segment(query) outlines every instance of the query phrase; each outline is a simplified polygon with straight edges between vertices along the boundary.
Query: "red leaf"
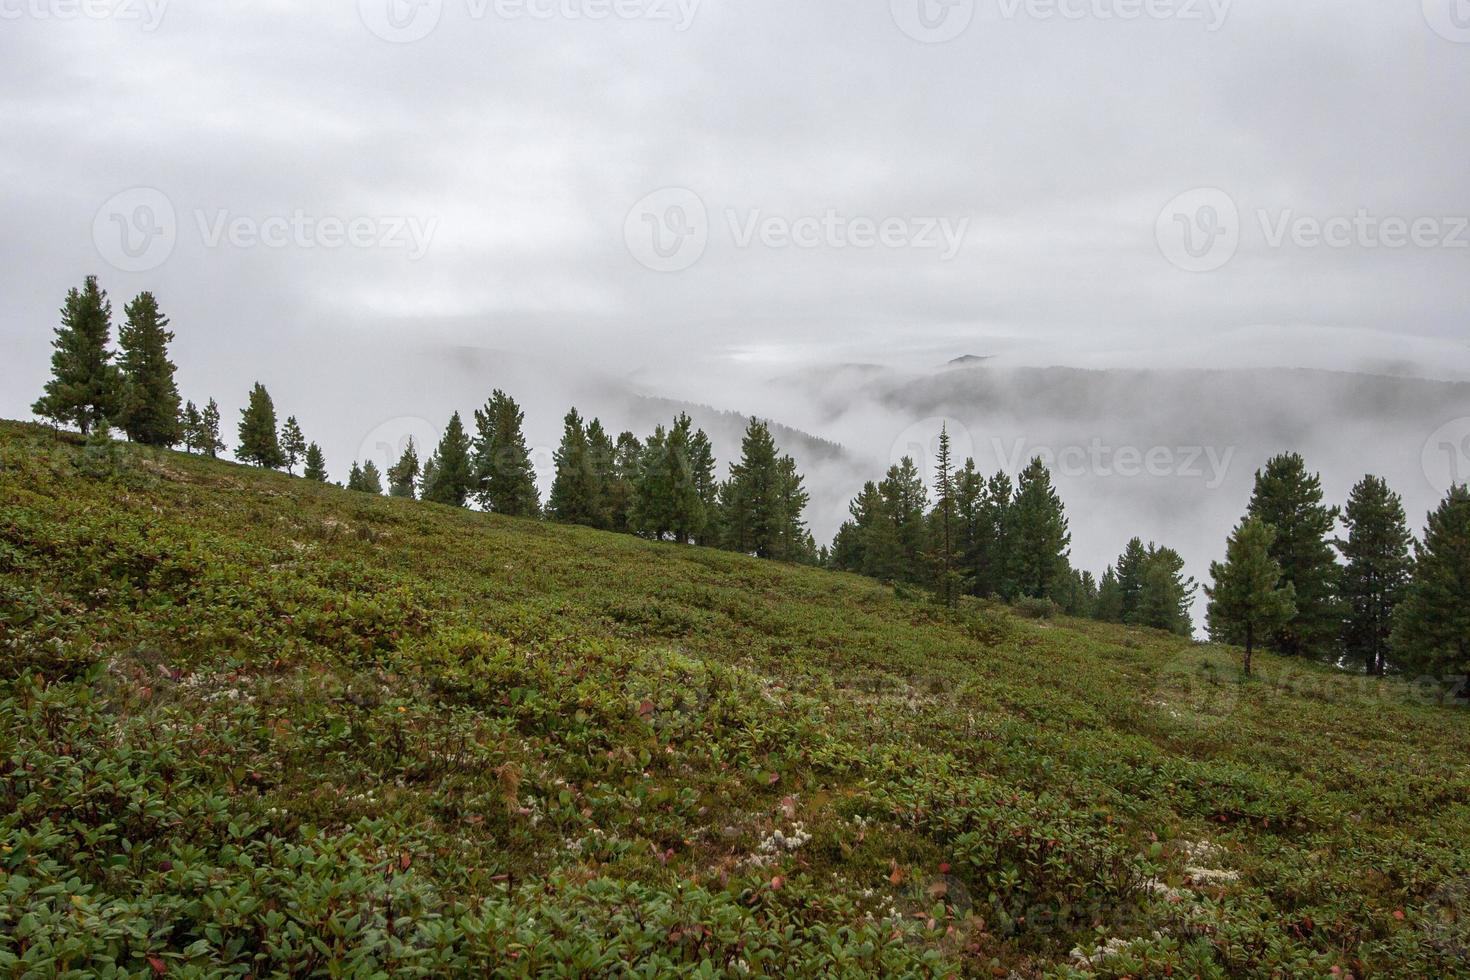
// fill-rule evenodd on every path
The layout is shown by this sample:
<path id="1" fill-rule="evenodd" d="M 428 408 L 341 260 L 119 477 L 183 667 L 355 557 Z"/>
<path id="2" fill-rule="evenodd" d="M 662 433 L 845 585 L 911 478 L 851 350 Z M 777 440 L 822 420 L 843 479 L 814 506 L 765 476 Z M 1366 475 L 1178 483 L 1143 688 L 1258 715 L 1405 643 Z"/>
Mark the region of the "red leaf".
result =
<path id="1" fill-rule="evenodd" d="M 410 868 L 412 861 L 411 855 L 406 852 L 401 855 L 399 862 L 400 869 L 405 871 Z"/>
<path id="2" fill-rule="evenodd" d="M 641 717 L 645 717 L 650 714 L 655 710 L 654 704 L 648 700 L 644 700 L 640 705 L 638 709 L 638 713 Z"/>
<path id="3" fill-rule="evenodd" d="M 947 862 L 941 862 L 939 866 L 939 870 L 941 874 L 948 874 L 951 870 L 951 865 Z"/>
<path id="4" fill-rule="evenodd" d="M 780 774 L 771 771 L 766 778 L 767 784 L 770 785 L 775 785 L 780 779 Z"/>
<path id="5" fill-rule="evenodd" d="M 150 965 L 156 974 L 161 975 L 167 972 L 167 965 L 160 957 L 153 956 L 146 957 Z"/>
<path id="6" fill-rule="evenodd" d="M 771 879 L 770 886 L 772 890 L 780 890 L 784 883 L 784 878 L 778 875 Z"/>

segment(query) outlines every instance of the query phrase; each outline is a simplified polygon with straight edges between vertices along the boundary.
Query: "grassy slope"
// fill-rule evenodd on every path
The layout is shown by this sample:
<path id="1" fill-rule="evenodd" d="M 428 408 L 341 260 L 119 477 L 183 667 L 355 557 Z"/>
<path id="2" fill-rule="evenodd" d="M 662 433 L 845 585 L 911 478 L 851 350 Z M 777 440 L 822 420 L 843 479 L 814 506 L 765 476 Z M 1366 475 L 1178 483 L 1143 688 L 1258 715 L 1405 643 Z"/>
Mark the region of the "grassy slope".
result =
<path id="1" fill-rule="evenodd" d="M 132 972 L 458 970 L 494 964 L 506 972 L 604 970 L 619 962 L 750 972 L 1063 974 L 1081 967 L 1070 951 L 1125 939 L 1089 968 L 1101 975 L 1442 974 L 1463 968 L 1465 928 L 1444 918 L 1470 880 L 1470 718 L 1417 700 L 1398 682 L 1368 682 L 1265 656 L 1259 681 L 1236 683 L 1233 651 L 1081 621 L 1032 622 L 978 603 L 952 615 L 864 579 L 594 532 L 356 494 L 224 463 L 124 448 L 114 470 L 40 428 L 0 423 L 0 969 L 120 967 Z"/>

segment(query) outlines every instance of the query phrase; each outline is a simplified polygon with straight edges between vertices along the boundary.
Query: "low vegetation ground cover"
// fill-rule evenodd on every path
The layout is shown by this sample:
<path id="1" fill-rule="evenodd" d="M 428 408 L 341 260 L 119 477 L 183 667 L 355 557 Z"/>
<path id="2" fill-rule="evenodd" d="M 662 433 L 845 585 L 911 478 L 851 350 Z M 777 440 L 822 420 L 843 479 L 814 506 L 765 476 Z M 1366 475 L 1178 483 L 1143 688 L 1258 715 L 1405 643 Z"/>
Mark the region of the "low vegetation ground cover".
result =
<path id="1" fill-rule="evenodd" d="M 1470 718 L 1421 688 L 1262 654 L 1247 682 L 1235 649 L 966 599 L 956 611 L 859 577 L 592 531 L 357 493 L 227 463 L 127 446 L 99 451 L 37 426 L 0 423 L 0 969 L 13 975 L 501 974 L 1053 976 L 1440 976 L 1466 972 L 1470 932 Z"/>

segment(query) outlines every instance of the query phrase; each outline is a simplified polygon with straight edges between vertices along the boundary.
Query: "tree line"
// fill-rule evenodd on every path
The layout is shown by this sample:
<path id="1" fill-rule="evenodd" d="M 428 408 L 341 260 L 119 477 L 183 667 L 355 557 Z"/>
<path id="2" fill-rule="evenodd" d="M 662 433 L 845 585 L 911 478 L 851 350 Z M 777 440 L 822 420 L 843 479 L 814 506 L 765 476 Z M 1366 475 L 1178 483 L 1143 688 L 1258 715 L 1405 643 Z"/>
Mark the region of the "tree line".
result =
<path id="1" fill-rule="evenodd" d="M 993 597 L 1101 620 L 1192 634 L 1190 611 L 1197 587 L 1178 551 L 1134 537 L 1100 577 L 1071 566 L 1066 511 L 1039 456 L 1017 475 L 980 473 L 972 459 L 954 461 L 947 431 L 940 431 L 932 489 L 908 456 L 862 487 L 830 546 L 818 549 L 802 518 L 809 498 L 793 457 L 779 452 L 766 422 L 750 419 L 737 460 L 721 481 L 710 440 L 684 413 L 641 439 L 627 430 L 615 436 L 573 408 L 565 415 L 550 494 L 542 504 L 523 430 L 524 414 L 513 398 L 497 388 L 472 417 L 473 433 L 455 411 L 426 460 L 412 440 L 384 474 L 373 461 L 352 462 L 347 489 L 535 518 L 827 567 L 932 590 L 938 602 L 955 607 L 963 596 Z M 1401 499 L 1382 478 L 1368 475 L 1353 488 L 1343 509 L 1325 504 L 1320 480 L 1296 453 L 1284 453 L 1259 469 L 1246 513 L 1227 541 L 1224 561 L 1211 563 L 1206 622 L 1212 639 L 1243 645 L 1247 673 L 1256 648 L 1363 667 L 1370 675 L 1409 669 L 1448 677 L 1470 672 L 1470 488 L 1453 486 L 1416 541 L 1409 530 Z M 52 374 L 32 411 L 103 443 L 116 425 L 133 442 L 215 456 L 226 450 L 217 402 L 182 402 L 168 348 L 175 337 L 153 294 L 144 291 L 125 305 L 117 351 L 111 350 L 112 306 L 94 275 L 67 293 L 53 341 Z M 238 420 L 236 458 L 249 463 L 328 482 L 325 456 L 292 415 L 279 425 L 272 397 L 257 381 Z"/>

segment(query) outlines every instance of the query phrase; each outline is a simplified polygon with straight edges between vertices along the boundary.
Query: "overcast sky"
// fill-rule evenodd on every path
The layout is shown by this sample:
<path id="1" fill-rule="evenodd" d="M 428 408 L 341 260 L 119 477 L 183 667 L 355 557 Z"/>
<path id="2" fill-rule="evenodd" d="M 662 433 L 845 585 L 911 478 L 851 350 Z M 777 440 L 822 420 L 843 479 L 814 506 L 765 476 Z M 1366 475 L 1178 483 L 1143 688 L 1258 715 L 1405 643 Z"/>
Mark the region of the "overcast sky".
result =
<path id="1" fill-rule="evenodd" d="M 257 376 L 319 427 L 349 407 L 313 403 L 313 378 L 393 350 L 453 351 L 464 346 L 535 354 L 562 369 L 634 378 L 646 390 L 763 412 L 720 383 L 803 364 L 861 360 L 924 365 L 975 352 L 1031 363 L 1204 365 L 1282 363 L 1470 377 L 1470 117 L 1470 14 L 1462 0 L 1337 3 L 1316 0 L 882 0 L 809 4 L 762 0 L 192 0 L 0 0 L 0 415 L 24 417 L 46 374 L 49 335 L 66 289 L 95 271 L 116 304 L 150 288 L 173 318 L 185 395 L 219 397 L 229 417 Z M 380 377 L 359 378 L 361 413 L 378 419 L 406 409 L 373 403 Z"/>

